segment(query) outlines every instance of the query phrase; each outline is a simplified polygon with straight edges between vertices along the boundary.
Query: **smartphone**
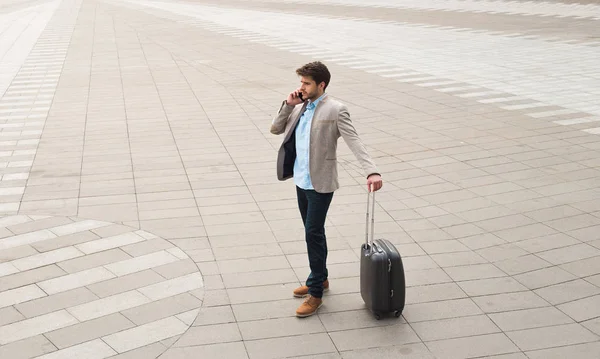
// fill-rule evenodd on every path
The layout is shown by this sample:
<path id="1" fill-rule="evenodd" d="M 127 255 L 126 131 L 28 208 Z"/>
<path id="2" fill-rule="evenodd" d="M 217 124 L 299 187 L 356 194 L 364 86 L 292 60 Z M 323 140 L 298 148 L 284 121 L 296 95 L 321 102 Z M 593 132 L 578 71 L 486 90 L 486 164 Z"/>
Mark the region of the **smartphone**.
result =
<path id="1" fill-rule="evenodd" d="M 298 95 L 302 102 L 303 101 L 304 103 L 304 100 L 301 92 L 298 92 Z"/>

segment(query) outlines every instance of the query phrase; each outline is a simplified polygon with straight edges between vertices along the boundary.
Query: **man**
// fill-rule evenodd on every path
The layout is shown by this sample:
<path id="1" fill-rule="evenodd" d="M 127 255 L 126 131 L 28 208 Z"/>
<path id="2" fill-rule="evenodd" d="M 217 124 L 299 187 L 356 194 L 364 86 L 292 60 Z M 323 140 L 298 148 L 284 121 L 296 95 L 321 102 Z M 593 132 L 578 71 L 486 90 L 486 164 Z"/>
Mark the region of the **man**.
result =
<path id="1" fill-rule="evenodd" d="M 328 209 L 333 196 L 333 192 L 339 188 L 336 156 L 337 140 L 341 136 L 359 161 L 365 173 L 368 190 L 378 191 L 382 186 L 382 180 L 374 163 L 360 139 L 352 123 L 346 106 L 328 96 L 325 92 L 332 76 L 326 66 L 320 62 L 312 62 L 295 70 L 301 81 L 300 88 L 290 93 L 281 106 L 271 125 L 271 134 L 284 134 L 284 139 L 278 153 L 277 168 L 278 179 L 282 181 L 293 177 L 296 188 L 299 209 L 304 224 L 310 269 L 311 271 L 304 285 L 294 290 L 294 297 L 308 297 L 295 313 L 299 317 L 307 317 L 316 313 L 322 302 L 323 291 L 329 289 L 328 272 L 326 265 L 327 246 L 324 226 Z"/>

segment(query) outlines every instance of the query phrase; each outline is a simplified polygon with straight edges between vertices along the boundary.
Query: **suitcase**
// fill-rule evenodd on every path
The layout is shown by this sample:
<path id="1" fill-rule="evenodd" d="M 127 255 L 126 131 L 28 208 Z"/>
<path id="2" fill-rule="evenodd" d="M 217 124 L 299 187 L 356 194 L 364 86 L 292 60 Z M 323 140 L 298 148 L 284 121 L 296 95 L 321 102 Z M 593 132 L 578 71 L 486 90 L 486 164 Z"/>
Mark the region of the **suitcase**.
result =
<path id="1" fill-rule="evenodd" d="M 393 312 L 396 317 L 400 317 L 405 305 L 405 277 L 403 265 L 401 257 L 396 247 L 389 241 L 385 239 L 381 239 L 373 240 L 374 234 L 374 226 L 375 192 L 368 192 L 365 241 L 361 248 L 360 273 L 360 279 L 361 295 L 366 305 L 374 315 L 377 320 L 381 319 L 383 315 Z M 371 242 L 369 239 L 369 208 L 371 193 L 372 193 L 371 226 Z"/>

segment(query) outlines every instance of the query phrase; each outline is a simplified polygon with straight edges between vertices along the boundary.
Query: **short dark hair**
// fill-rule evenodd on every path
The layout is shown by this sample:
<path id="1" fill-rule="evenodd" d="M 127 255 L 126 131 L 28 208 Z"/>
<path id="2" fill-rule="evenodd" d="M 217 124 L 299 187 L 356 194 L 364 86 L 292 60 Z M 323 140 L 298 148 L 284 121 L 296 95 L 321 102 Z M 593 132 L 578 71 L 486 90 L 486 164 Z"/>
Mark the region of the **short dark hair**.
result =
<path id="1" fill-rule="evenodd" d="M 321 82 L 325 82 L 325 89 L 328 86 L 331 78 L 331 75 L 328 69 L 324 64 L 319 61 L 315 61 L 304 65 L 296 70 L 297 75 L 302 76 L 310 76 L 316 83 L 318 86 Z"/>

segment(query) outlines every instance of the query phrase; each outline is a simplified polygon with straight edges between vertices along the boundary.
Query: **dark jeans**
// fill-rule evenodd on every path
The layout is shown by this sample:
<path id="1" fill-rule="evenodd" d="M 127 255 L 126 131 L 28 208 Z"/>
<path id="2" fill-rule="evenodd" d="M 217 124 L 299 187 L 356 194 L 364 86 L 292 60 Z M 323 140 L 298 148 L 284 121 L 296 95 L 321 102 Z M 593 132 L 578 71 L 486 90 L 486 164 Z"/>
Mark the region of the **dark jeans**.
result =
<path id="1" fill-rule="evenodd" d="M 323 283 L 328 277 L 328 271 L 326 266 L 327 252 L 327 246 L 324 226 L 328 209 L 332 200 L 333 193 L 319 193 L 313 190 L 306 190 L 296 187 L 299 208 L 305 228 L 305 237 L 307 245 L 309 263 L 311 272 L 306 281 L 306 285 L 309 287 L 309 294 L 320 299 L 323 294 Z"/>

